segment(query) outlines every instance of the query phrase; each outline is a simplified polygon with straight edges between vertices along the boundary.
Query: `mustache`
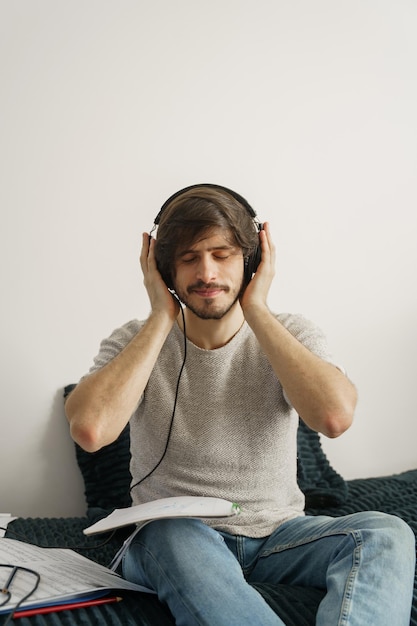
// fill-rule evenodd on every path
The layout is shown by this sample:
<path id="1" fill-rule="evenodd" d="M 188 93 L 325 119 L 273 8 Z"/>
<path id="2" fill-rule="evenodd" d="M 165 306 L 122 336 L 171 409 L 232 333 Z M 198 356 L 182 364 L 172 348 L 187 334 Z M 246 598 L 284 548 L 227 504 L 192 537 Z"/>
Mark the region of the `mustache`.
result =
<path id="1" fill-rule="evenodd" d="M 220 289 L 226 292 L 229 291 L 229 287 L 216 283 L 206 283 L 200 280 L 187 287 L 187 292 L 190 293 L 195 290 L 204 289 Z"/>

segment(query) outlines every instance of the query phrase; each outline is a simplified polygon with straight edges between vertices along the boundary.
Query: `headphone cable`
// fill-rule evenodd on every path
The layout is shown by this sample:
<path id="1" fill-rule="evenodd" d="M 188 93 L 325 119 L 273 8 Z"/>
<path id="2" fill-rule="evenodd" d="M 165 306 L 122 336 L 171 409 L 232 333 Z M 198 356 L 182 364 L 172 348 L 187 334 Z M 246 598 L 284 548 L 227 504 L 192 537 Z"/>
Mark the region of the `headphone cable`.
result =
<path id="1" fill-rule="evenodd" d="M 129 492 L 131 493 L 133 489 L 140 485 L 143 482 L 150 476 L 151 476 L 160 465 L 166 455 L 172 432 L 177 403 L 179 392 L 179 387 L 183 371 L 185 366 L 187 354 L 187 345 L 186 328 L 184 311 L 180 301 L 174 292 L 172 295 L 177 299 L 180 304 L 180 308 L 182 316 L 183 326 L 184 348 L 184 354 L 182 364 L 179 373 L 177 381 L 173 408 L 170 420 L 167 438 L 163 452 L 160 458 L 154 467 L 142 478 L 131 486 Z"/>

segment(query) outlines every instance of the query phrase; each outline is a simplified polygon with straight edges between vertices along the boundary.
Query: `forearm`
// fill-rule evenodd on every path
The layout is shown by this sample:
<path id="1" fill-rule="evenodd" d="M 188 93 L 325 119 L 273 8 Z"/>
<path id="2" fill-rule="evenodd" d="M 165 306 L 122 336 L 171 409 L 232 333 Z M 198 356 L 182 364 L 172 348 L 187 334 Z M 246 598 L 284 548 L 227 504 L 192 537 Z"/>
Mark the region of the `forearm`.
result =
<path id="1" fill-rule="evenodd" d="M 309 427 L 330 437 L 336 437 L 344 432 L 351 424 L 357 398 L 355 387 L 339 369 L 314 354 L 297 340 L 271 313 L 266 306 L 261 305 L 245 310 L 245 316 L 283 387 L 288 398 L 294 408 Z"/>
<path id="2" fill-rule="evenodd" d="M 82 447 L 88 451 L 95 451 L 115 440 L 126 425 L 136 408 L 164 342 L 173 324 L 172 318 L 163 314 L 151 314 L 141 329 L 120 353 L 102 368 L 88 376 L 79 383 L 67 399 L 65 407 L 70 426 L 71 436 Z"/>

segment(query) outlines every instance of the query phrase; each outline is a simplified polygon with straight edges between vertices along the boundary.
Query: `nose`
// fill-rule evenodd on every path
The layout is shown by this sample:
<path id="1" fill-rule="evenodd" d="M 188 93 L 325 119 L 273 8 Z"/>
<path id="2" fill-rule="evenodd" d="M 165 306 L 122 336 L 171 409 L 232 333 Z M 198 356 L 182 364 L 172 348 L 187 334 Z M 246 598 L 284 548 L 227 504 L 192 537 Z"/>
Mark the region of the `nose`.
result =
<path id="1" fill-rule="evenodd" d="M 217 274 L 217 265 L 215 261 L 210 255 L 205 256 L 205 255 L 200 258 L 197 268 L 197 279 L 205 283 L 209 283 L 215 281 Z"/>

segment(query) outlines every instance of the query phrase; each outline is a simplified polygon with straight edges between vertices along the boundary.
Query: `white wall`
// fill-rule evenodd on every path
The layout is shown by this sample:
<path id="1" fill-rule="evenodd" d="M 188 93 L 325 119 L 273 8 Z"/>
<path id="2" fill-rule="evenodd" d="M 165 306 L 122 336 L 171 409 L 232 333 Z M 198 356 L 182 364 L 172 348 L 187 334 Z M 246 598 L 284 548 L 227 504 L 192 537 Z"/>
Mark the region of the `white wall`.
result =
<path id="1" fill-rule="evenodd" d="M 62 407 L 62 386 L 75 381 L 87 370 L 102 338 L 126 319 L 148 315 L 148 305 L 138 264 L 140 233 L 150 228 L 163 200 L 184 185 L 205 181 L 231 186 L 248 198 L 262 219 L 271 222 L 278 251 L 277 277 L 270 299 L 271 309 L 303 312 L 326 330 L 334 352 L 358 386 L 360 399 L 354 426 L 343 438 L 324 443 L 333 464 L 346 478 L 398 472 L 417 467 L 415 392 L 417 352 L 416 303 L 417 41 L 417 4 L 412 0 L 293 0 L 155 0 L 148 2 L 137 0 L 0 0 L 0 14 L 1 288 L 1 457 L 0 509 L 19 515 L 72 515 L 84 511 L 83 493 Z"/>

